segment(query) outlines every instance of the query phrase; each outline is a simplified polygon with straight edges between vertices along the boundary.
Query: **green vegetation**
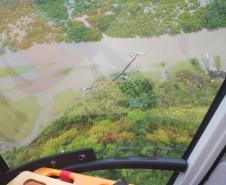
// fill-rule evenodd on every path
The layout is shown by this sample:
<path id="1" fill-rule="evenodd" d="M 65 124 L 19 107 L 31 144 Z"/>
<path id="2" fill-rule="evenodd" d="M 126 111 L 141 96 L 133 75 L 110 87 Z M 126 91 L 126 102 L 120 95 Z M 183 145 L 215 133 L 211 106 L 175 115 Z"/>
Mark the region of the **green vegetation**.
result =
<path id="1" fill-rule="evenodd" d="M 57 72 L 57 75 L 66 75 L 70 74 L 70 72 L 74 69 L 71 67 L 66 68 L 62 69 Z"/>
<path id="2" fill-rule="evenodd" d="M 86 0 L 77 0 L 76 2 L 75 11 L 74 9 L 74 14 L 77 15 L 85 14 L 91 12 L 97 12 L 97 8 L 100 8 L 102 4 L 102 6 L 107 6 L 105 5 L 111 4 L 112 1 L 110 0 L 96 0 L 92 1 Z"/>
<path id="3" fill-rule="evenodd" d="M 93 41 L 97 41 L 101 39 L 102 37 L 102 33 L 96 30 L 87 28 L 83 23 L 73 21 L 69 23 L 69 29 L 67 33 L 66 41 L 69 42 L 82 42 Z"/>
<path id="4" fill-rule="evenodd" d="M 168 72 L 170 77 L 175 77 L 178 73 L 179 72 L 187 71 L 188 72 L 194 73 L 198 72 L 197 69 L 198 67 L 199 69 L 199 63 L 198 65 L 196 59 L 193 59 L 189 61 L 183 61 L 176 64 L 170 68 L 169 67 Z"/>
<path id="5" fill-rule="evenodd" d="M 223 0 L 215 0 L 214 2 L 208 5 L 207 6 L 203 11 L 201 19 L 203 24 L 206 27 L 204 28 L 212 29 L 224 27 L 226 26 L 226 2 Z"/>
<path id="6" fill-rule="evenodd" d="M 50 18 L 51 20 L 59 22 L 67 19 L 67 10 L 65 6 L 65 1 L 63 0 L 47 0 L 49 1 L 43 0 L 34 0 L 34 4 L 36 8 L 37 7 L 41 13 L 44 13 L 44 15 L 46 18 Z"/>
<path id="7" fill-rule="evenodd" d="M 8 67 L 6 68 L 0 68 L 0 77 L 16 76 L 16 75 L 24 73 L 32 70 L 33 68 L 33 66 L 31 65 L 28 65 L 24 66 L 16 66 L 13 68 Z"/>
<path id="8" fill-rule="evenodd" d="M 95 0 L 91 1 L 85 0 L 76 0 L 74 9 L 71 20 L 68 17 L 68 11 L 65 5 L 66 0 L 35 0 L 31 2 L 24 1 L 17 3 L 12 0 L 9 2 L 5 1 L 0 4 L 0 19 L 1 23 L 0 28 L 0 32 L 5 34 L 6 38 L 0 35 L 0 40 L 11 47 L 12 50 L 19 49 L 26 49 L 37 43 L 44 43 L 53 41 L 62 42 L 60 41 L 76 42 L 99 41 L 102 37 L 102 32 L 112 37 L 149 37 L 158 36 L 164 34 L 177 34 L 182 31 L 187 32 L 197 32 L 204 28 L 213 29 L 222 28 L 226 26 L 226 3 L 222 0 L 215 0 L 202 8 L 196 0 L 193 0 L 188 2 L 184 0 L 148 1 L 127 0 L 123 1 L 115 0 L 110 0 L 106 1 L 100 0 Z M 87 15 L 85 19 L 91 26 L 90 27 L 81 22 L 75 21 L 76 17 Z M 16 26 L 17 32 L 12 26 Z"/>
<path id="9" fill-rule="evenodd" d="M 132 73 L 128 75 L 128 79 L 118 81 L 106 87 L 107 79 L 100 79 L 86 95 L 75 98 L 76 94 L 71 91 L 67 91 L 55 97 L 56 101 L 54 115 L 59 112 L 63 113 L 46 129 L 42 133 L 28 148 L 18 148 L 3 154 L 11 166 L 16 166 L 22 163 L 42 157 L 52 155 L 64 151 L 72 151 L 83 148 L 93 148 L 99 158 L 129 156 L 159 156 L 176 157 L 180 158 L 201 122 L 218 89 L 222 82 L 221 78 L 213 80 L 196 64 L 196 60 L 193 59 L 185 65 L 179 65 L 170 70 L 168 80 L 163 82 L 152 82 L 140 73 Z M 114 170 L 96 172 L 91 174 L 113 179 L 125 179 L 130 182 L 142 185 L 152 183 L 156 185 L 161 185 L 165 183 L 172 172 L 166 172 L 138 170 Z"/>
<path id="10" fill-rule="evenodd" d="M 99 15 L 96 15 L 88 17 L 88 20 L 93 27 L 100 30 L 102 32 L 106 32 L 109 28 L 110 27 L 113 20 L 114 20 L 114 16 L 112 15 L 103 15 L 97 14 Z"/>
<path id="11" fill-rule="evenodd" d="M 56 95 L 55 95 L 54 99 L 53 116 L 54 118 L 62 116 L 67 109 L 70 104 L 73 104 L 73 100 L 74 102 L 77 96 L 78 98 L 79 94 L 80 93 L 77 93 L 72 90 L 65 90 L 65 91 Z"/>
<path id="12" fill-rule="evenodd" d="M 153 90 L 152 86 L 147 79 L 141 76 L 136 75 L 133 79 L 133 76 L 129 78 L 130 79 L 124 81 L 119 84 L 120 89 L 128 98 L 128 106 L 133 108 L 137 107 L 139 108 L 143 108 L 148 109 L 146 108 L 151 108 L 155 107 L 156 103 L 156 99 L 153 93 L 152 94 Z"/>
<path id="13" fill-rule="evenodd" d="M 216 56 L 215 59 L 215 64 L 217 71 L 220 71 L 221 69 L 221 60 L 220 56 Z"/>
<path id="14" fill-rule="evenodd" d="M 59 0 L 55 1 L 51 0 L 47 1 L 39 0 L 34 0 L 34 4 L 37 10 L 44 16 L 46 20 L 53 21 L 53 22 L 64 30 L 66 36 L 65 39 L 68 42 L 80 42 L 95 41 L 99 41 L 102 37 L 102 36 L 101 32 L 95 29 L 86 27 L 82 22 L 78 22 L 74 20 L 68 20 L 67 9 L 65 5 L 65 1 Z"/>
<path id="15" fill-rule="evenodd" d="M 54 24 L 49 24 L 35 12 L 35 10 L 30 3 L 22 3 L 20 4 L 0 5 L 0 23 L 1 21 L 0 30 L 0 34 L 4 33 L 5 36 L 0 35 L 0 42 L 4 43 L 4 45 L 8 45 L 12 50 L 21 49 L 26 49 L 30 47 L 35 44 L 39 44 L 54 41 L 63 41 L 64 37 L 63 29 L 55 26 Z"/>
<path id="16" fill-rule="evenodd" d="M 197 1 L 189 1 L 188 3 L 183 0 L 179 1 L 174 0 L 160 1 L 128 1 L 112 1 L 112 5 L 110 2 L 106 3 L 108 8 L 100 14 L 98 11 L 94 12 L 93 7 L 89 7 L 91 12 L 84 11 L 81 13 L 90 15 L 88 19 L 91 25 L 110 36 L 115 37 L 134 37 L 138 36 L 145 37 L 158 36 L 164 34 L 175 34 L 179 33 L 183 30 L 185 32 L 194 32 L 199 31 L 204 28 L 211 29 L 225 27 L 226 23 L 226 13 L 225 15 L 226 3 L 221 0 L 215 0 L 211 3 L 204 7 L 200 7 Z M 99 2 L 98 8 L 103 9 L 101 8 L 106 6 L 105 4 L 98 1 L 95 2 Z M 107 11 L 111 11 L 113 13 L 110 15 L 106 14 Z"/>
<path id="17" fill-rule="evenodd" d="M 34 69 L 34 66 L 32 65 L 26 65 L 22 66 L 16 66 L 12 69 L 17 73 L 15 74 L 20 74 L 30 71 Z"/>
<path id="18" fill-rule="evenodd" d="M 160 70 L 158 71 L 151 71 L 143 72 L 143 76 L 146 78 L 151 80 L 152 81 L 159 81 L 161 77 L 161 71 Z"/>
<path id="19" fill-rule="evenodd" d="M 4 47 L 0 45 L 0 55 L 6 54 L 5 53 L 5 48 Z"/>
<path id="20" fill-rule="evenodd" d="M 10 141 L 16 141 L 24 138 L 31 130 L 33 123 L 37 118 L 40 112 L 40 108 L 35 98 L 34 97 L 30 97 L 20 101 L 14 102 L 9 102 L 5 97 L 1 95 L 0 98 L 0 113 L 5 115 L 0 117 L 0 124 L 1 128 L 0 132 L 0 136 Z M 30 114 L 26 114 L 29 110 Z"/>
<path id="21" fill-rule="evenodd" d="M 0 77 L 16 76 L 14 75 L 16 75 L 15 71 L 10 68 L 0 68 Z"/>
<path id="22" fill-rule="evenodd" d="M 158 97 L 159 103 L 162 107 L 168 107 L 172 106 L 172 107 L 180 105 L 194 105 L 207 106 L 207 107 L 211 104 L 212 100 L 212 99 L 216 94 L 216 89 L 220 88 L 221 80 L 215 80 L 213 83 L 211 80 L 203 71 L 189 71 L 185 70 L 180 72 L 177 72 L 173 79 L 156 86 L 156 92 Z"/>
<path id="23" fill-rule="evenodd" d="M 122 169 L 124 170 L 104 170 L 93 173 L 88 173 L 88 175 L 92 175 L 100 177 L 104 177 L 108 179 L 113 179 L 116 177 L 121 177 L 121 179 L 127 181 L 127 182 L 131 182 L 136 185 L 142 184 L 149 185 L 166 185 L 169 179 L 172 174 L 172 172 L 156 170 L 138 170 L 140 169 L 132 170 L 128 170 Z"/>

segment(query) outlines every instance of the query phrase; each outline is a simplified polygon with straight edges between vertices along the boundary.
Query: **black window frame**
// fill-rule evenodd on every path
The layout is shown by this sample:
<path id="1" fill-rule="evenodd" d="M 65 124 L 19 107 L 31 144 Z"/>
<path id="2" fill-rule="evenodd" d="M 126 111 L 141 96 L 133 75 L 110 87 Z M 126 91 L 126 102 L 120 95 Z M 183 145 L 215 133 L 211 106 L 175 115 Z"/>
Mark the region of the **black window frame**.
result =
<path id="1" fill-rule="evenodd" d="M 186 160 L 187 161 L 197 144 L 199 140 L 205 131 L 207 127 L 208 127 L 211 120 L 221 103 L 224 98 L 226 95 L 226 78 L 225 78 L 213 101 L 208 110 L 204 118 L 194 136 L 191 141 L 182 157 L 182 159 Z M 168 185 L 173 185 L 175 182 L 179 174 L 179 172 L 174 172 L 170 178 L 167 184 Z"/>

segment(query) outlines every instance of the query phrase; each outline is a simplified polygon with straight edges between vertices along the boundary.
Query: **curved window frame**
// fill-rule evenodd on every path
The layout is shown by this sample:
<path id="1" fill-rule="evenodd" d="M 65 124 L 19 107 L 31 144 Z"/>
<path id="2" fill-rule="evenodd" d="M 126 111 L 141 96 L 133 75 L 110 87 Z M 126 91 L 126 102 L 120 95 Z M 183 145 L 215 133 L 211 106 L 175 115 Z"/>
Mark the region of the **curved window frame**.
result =
<path id="1" fill-rule="evenodd" d="M 188 146 L 185 152 L 182 157 L 185 161 L 187 161 L 191 155 L 197 144 L 204 133 L 209 125 L 210 122 L 216 112 L 223 100 L 226 96 L 226 79 L 225 79 L 220 88 L 212 103 L 203 120 L 195 134 L 192 140 Z M 176 180 L 179 176 L 180 173 L 178 172 L 174 172 L 167 184 L 168 185 L 174 185 L 176 181 Z M 218 157 L 217 155 L 216 158 Z"/>

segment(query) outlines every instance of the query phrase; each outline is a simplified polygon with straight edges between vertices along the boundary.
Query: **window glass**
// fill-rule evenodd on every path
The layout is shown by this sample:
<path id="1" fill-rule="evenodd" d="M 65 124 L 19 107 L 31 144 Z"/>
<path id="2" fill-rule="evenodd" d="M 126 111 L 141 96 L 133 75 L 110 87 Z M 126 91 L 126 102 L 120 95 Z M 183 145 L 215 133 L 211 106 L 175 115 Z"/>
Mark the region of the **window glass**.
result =
<path id="1" fill-rule="evenodd" d="M 136 156 L 152 156 L 181 158 L 208 110 L 226 75 L 226 2 L 221 0 L 114 0 L 0 0 L 0 152 L 12 168 L 30 161 L 64 152 L 73 151 L 85 148 L 94 148 L 98 158 Z M 131 183 L 144 184 L 148 181 L 158 184 L 164 184 L 165 178 L 170 172 L 126 170 L 117 172 L 108 171 L 102 175 L 113 179 L 124 178 Z"/>
<path id="2" fill-rule="evenodd" d="M 162 185 L 167 184 L 168 180 L 172 174 L 173 173 L 168 171 L 152 170 L 142 170 L 125 169 L 121 170 L 102 170 L 97 172 L 87 173 L 84 175 L 88 175 L 102 177 L 108 179 L 114 179 L 118 181 L 122 181 L 123 182 L 136 184 L 153 185 Z"/>

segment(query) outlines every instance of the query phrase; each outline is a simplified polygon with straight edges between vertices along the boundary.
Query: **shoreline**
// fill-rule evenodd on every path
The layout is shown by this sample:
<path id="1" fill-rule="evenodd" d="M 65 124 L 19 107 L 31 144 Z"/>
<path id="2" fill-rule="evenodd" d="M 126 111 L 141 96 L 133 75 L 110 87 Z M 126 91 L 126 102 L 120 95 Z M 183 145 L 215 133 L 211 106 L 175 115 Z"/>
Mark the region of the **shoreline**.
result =
<path id="1" fill-rule="evenodd" d="M 119 72 L 128 62 L 132 58 L 128 56 L 128 52 L 147 52 L 147 56 L 140 56 L 131 67 L 131 69 L 137 68 L 141 71 L 152 71 L 155 65 L 164 62 L 167 68 L 183 61 L 193 58 L 203 58 L 207 54 L 211 61 L 217 55 L 221 56 L 224 62 L 223 68 L 226 69 L 226 28 L 212 31 L 203 30 L 199 32 L 191 33 L 185 33 L 173 36 L 167 35 L 163 35 L 158 37 L 146 38 L 112 38 L 105 36 L 101 41 L 97 42 L 69 43 L 64 42 L 60 43 L 38 44 L 28 49 L 2 55 L 0 55 L 0 66 L 14 68 L 22 65 L 31 65 L 35 68 L 25 75 L 21 73 L 14 77 L 0 78 L 0 90 L 9 100 L 16 101 L 21 100 L 27 97 L 33 96 L 37 98 L 38 102 L 43 108 L 47 105 L 52 105 L 55 103 L 50 101 L 51 97 L 68 89 L 76 91 L 89 87 L 97 79 L 101 76 L 107 76 L 111 73 Z M 23 146 L 28 144 L 38 136 L 37 129 L 41 126 L 44 128 L 49 125 L 50 120 L 43 120 L 49 116 L 41 112 L 35 123 L 30 133 L 23 139 L 14 145 Z M 69 73 L 65 75 L 60 71 L 70 69 Z M 48 107 L 48 113 L 51 113 L 51 107 Z"/>

